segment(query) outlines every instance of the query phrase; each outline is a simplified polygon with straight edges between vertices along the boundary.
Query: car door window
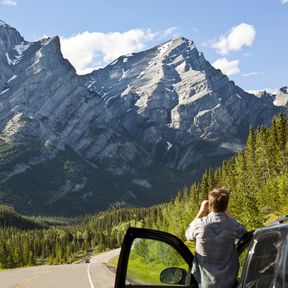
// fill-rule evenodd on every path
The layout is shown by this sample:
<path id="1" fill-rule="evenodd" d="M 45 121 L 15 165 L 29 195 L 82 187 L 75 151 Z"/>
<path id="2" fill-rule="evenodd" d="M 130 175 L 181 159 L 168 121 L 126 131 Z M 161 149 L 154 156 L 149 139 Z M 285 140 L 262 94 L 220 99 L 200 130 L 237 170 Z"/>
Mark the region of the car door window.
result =
<path id="1" fill-rule="evenodd" d="M 154 285 L 167 286 L 167 284 L 180 286 L 184 286 L 189 281 L 188 279 L 191 275 L 188 264 L 185 261 L 173 247 L 166 243 L 152 239 L 145 239 L 135 238 L 132 244 L 129 256 L 126 278 L 126 285 L 145 285 L 149 286 Z"/>
<path id="2" fill-rule="evenodd" d="M 255 238 L 253 243 L 250 249 L 248 258 L 247 267 L 245 268 L 246 276 L 245 274 L 244 285 L 241 287 L 250 288 L 274 287 L 273 286 L 275 272 L 275 268 L 278 252 L 280 245 L 280 235 L 277 233 L 270 233 L 272 234 L 261 235 Z"/>
<path id="3" fill-rule="evenodd" d="M 239 262 L 240 266 L 239 268 L 237 282 L 238 282 L 242 273 L 246 258 L 249 250 L 249 246 L 254 234 L 254 231 L 250 231 L 250 232 L 245 233 L 243 237 L 236 242 L 236 246 L 239 257 Z"/>

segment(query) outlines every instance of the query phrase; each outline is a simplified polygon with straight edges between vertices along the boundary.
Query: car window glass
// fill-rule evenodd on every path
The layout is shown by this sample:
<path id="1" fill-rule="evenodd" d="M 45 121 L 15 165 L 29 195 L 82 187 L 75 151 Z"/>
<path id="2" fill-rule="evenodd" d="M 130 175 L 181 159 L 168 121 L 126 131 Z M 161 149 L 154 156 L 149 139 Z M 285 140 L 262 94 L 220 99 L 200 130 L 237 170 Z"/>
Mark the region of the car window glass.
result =
<path id="1" fill-rule="evenodd" d="M 255 239 L 252 247 L 249 252 L 249 260 L 246 272 L 245 282 L 243 287 L 249 288 L 256 287 L 254 288 L 268 287 L 272 287 L 274 281 L 275 267 L 278 251 L 280 244 L 280 238 L 279 234 L 270 234 L 266 235 L 262 235 Z"/>
<path id="2" fill-rule="evenodd" d="M 246 245 L 248 246 L 244 249 L 243 250 L 239 256 L 239 264 L 238 277 L 239 279 L 242 273 L 245 262 L 247 255 L 247 254 L 249 250 L 249 245 Z"/>
<path id="3" fill-rule="evenodd" d="M 166 243 L 155 240 L 145 239 L 135 239 L 132 245 L 129 257 L 126 279 L 126 285 L 161 285 L 166 286 L 171 284 L 175 285 L 183 286 L 190 276 L 189 266 L 175 249 Z"/>

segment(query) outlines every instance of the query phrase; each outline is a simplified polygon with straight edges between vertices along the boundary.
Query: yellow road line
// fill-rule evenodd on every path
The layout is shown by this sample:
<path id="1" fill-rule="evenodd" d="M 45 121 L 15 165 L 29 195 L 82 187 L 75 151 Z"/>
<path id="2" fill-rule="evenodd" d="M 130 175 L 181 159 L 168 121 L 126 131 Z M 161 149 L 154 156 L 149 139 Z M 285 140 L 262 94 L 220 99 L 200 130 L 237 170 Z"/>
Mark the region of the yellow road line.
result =
<path id="1" fill-rule="evenodd" d="M 33 275 L 18 282 L 9 286 L 9 288 L 20 288 L 23 286 L 20 286 L 26 284 L 30 282 L 35 278 L 38 276 L 39 272 L 38 272 L 34 274 Z"/>

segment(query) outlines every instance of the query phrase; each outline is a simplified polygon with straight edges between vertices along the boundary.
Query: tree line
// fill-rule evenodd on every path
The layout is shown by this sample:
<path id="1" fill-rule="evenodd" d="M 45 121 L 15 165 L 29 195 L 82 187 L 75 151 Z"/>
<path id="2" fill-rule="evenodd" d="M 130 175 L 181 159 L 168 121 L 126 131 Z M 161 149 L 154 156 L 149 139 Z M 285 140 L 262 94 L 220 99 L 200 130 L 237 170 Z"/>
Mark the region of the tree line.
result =
<path id="1" fill-rule="evenodd" d="M 250 128 L 245 149 L 228 160 L 224 161 L 221 167 L 214 170 L 210 169 L 206 170 L 202 177 L 201 181 L 193 183 L 190 187 L 183 187 L 171 202 L 147 208 L 115 208 L 87 218 L 80 224 L 65 227 L 51 224 L 39 227 L 39 222 L 32 219 L 32 223 L 23 226 L 22 220 L 12 219 L 13 209 L 9 208 L 10 213 L 2 213 L 0 205 L 0 268 L 9 268 L 48 263 L 49 264 L 71 263 L 82 257 L 102 251 L 120 246 L 126 231 L 129 226 L 157 229 L 171 233 L 184 240 L 184 235 L 186 227 L 196 214 L 202 201 L 207 198 L 208 192 L 215 187 L 225 186 L 231 191 L 230 208 L 231 212 L 249 229 L 253 229 L 263 226 L 267 221 L 269 217 L 277 217 L 288 212 L 288 122 L 284 114 L 274 118 L 269 128 L 261 126 L 255 130 Z M 18 218 L 22 216 L 18 214 Z"/>

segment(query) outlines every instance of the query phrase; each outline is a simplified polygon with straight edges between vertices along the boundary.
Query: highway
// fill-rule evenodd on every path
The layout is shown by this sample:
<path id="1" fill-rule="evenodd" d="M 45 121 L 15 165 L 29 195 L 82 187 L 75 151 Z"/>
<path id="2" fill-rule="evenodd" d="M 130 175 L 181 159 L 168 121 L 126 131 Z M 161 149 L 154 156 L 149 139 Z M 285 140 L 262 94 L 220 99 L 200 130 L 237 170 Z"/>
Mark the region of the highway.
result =
<path id="1" fill-rule="evenodd" d="M 112 258 L 120 254 L 120 249 L 110 251 L 100 254 L 91 258 L 90 263 L 63 265 L 41 266 L 37 266 L 0 271 L 0 288 L 113 288 L 114 286 L 115 275 L 105 264 Z"/>

